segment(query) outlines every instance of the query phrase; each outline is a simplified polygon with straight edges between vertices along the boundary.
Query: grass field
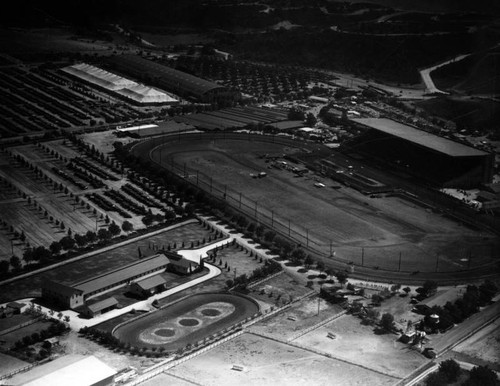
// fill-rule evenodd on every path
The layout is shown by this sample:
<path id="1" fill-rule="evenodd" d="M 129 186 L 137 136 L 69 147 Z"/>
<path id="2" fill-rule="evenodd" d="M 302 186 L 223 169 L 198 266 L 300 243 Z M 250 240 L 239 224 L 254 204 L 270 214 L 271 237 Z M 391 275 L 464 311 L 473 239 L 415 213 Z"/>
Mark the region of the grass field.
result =
<path id="1" fill-rule="evenodd" d="M 138 259 L 140 249 L 143 257 L 157 253 L 154 246 L 163 247 L 176 242 L 179 250 L 182 241 L 188 242 L 201 240 L 208 237 L 210 233 L 197 223 L 191 223 L 159 234 L 148 238 L 133 242 L 121 247 L 72 263 L 23 279 L 7 284 L 0 286 L 0 303 L 27 297 L 35 297 L 40 295 L 40 290 L 42 279 L 47 278 L 58 281 L 72 282 L 81 281 L 95 276 L 97 273 L 102 274 L 134 261 Z"/>
<path id="2" fill-rule="evenodd" d="M 336 358 L 343 359 L 353 363 L 359 364 L 394 377 L 403 377 L 427 361 L 425 357 L 414 350 L 410 349 L 408 345 L 397 342 L 397 336 L 393 334 L 376 334 L 373 327 L 362 325 L 360 319 L 350 315 L 344 315 L 331 322 L 298 338 L 293 342 L 329 353 Z M 336 335 L 335 339 L 331 339 L 326 336 L 330 332 Z"/>
<path id="3" fill-rule="evenodd" d="M 251 334 L 244 334 L 211 350 L 167 371 L 166 373 L 192 380 L 197 380 L 206 385 L 218 385 L 222 386 L 238 384 L 253 385 L 369 385 L 390 385 L 396 382 L 394 378 L 377 373 L 305 350 Z M 234 363 L 245 367 L 244 371 L 235 371 L 231 369 Z"/>
<path id="4" fill-rule="evenodd" d="M 216 260 L 214 264 L 218 265 L 221 259 L 223 265 L 219 267 L 224 268 L 226 261 L 232 272 L 237 276 L 245 274 L 248 276 L 257 268 L 263 267 L 263 263 L 261 263 L 253 257 L 250 257 L 249 253 L 244 250 L 243 251 L 236 245 L 234 246 L 229 246 L 218 251 Z M 236 273 L 234 270 L 236 267 Z"/>
<path id="5" fill-rule="evenodd" d="M 36 332 L 38 333 L 43 330 L 49 328 L 53 323 L 49 321 L 39 321 L 29 325 L 13 331 L 7 334 L 1 336 L 0 339 L 4 341 L 3 346 L 8 348 L 14 346 L 15 342 L 21 339 L 26 336 L 30 336 Z"/>
<path id="6" fill-rule="evenodd" d="M 247 198 L 242 200 L 251 213 L 256 206 L 260 214 L 270 217 L 273 210 L 274 224 L 281 223 L 281 230 L 286 233 L 290 219 L 292 231 L 300 232 L 303 243 L 307 232 L 310 245 L 329 255 L 331 245 L 337 256 L 347 261 L 388 270 L 398 270 L 399 256 L 401 256 L 401 270 L 409 272 L 417 271 L 434 271 L 439 256 L 439 271 L 451 271 L 468 269 L 468 262 L 463 260 L 470 250 L 474 255 L 473 266 L 480 266 L 491 261 L 491 256 L 499 241 L 486 233 L 467 228 L 445 217 L 397 197 L 370 198 L 351 188 L 331 189 L 327 179 L 321 178 L 327 187 L 323 189 L 314 188 L 315 179 L 310 178 L 311 173 L 300 179 L 287 170 L 271 168 L 259 156 L 265 154 L 282 154 L 293 153 L 298 150 L 278 144 L 241 140 L 198 141 L 178 141 L 171 147 L 162 147 L 162 159 L 167 160 L 170 156 L 178 165 L 186 164 L 222 189 L 227 186 L 227 200 L 239 206 L 239 191 Z M 251 179 L 250 174 L 266 170 L 267 178 Z M 159 159 L 157 152 L 153 157 Z"/>
<path id="7" fill-rule="evenodd" d="M 6 354 L 0 353 L 0 374 L 6 374 L 10 372 L 14 371 L 28 365 L 28 363 L 11 356 Z"/>

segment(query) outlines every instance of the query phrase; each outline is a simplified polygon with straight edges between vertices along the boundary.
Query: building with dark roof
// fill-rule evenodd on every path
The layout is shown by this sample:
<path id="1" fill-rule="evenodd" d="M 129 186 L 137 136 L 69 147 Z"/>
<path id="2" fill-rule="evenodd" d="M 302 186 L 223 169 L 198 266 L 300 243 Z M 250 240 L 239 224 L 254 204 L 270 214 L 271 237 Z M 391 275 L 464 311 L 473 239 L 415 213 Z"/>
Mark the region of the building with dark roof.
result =
<path id="1" fill-rule="evenodd" d="M 457 187 L 466 188 L 473 187 L 490 182 L 493 175 L 494 155 L 461 143 L 385 118 L 358 118 L 351 120 L 367 130 L 349 143 L 348 147 L 350 151 L 358 152 L 382 162 L 392 168 L 402 170 L 406 173 L 436 187 Z"/>
<path id="2" fill-rule="evenodd" d="M 239 93 L 230 90 L 218 84 L 172 68 L 135 55 L 122 55 L 109 58 L 108 62 L 112 68 L 122 73 L 156 86 L 175 94 L 185 98 L 195 99 L 197 101 L 208 103 L 218 103 L 224 105 L 229 105 L 234 100 L 239 98 Z"/>
<path id="3" fill-rule="evenodd" d="M 130 292 L 141 297 L 146 298 L 156 293 L 162 292 L 166 287 L 166 281 L 159 275 L 155 275 L 139 281 L 135 282 L 130 285 Z"/>
<path id="4" fill-rule="evenodd" d="M 147 257 L 111 271 L 77 283 L 60 283 L 49 279 L 42 282 L 42 297 L 47 300 L 64 308 L 80 310 L 88 316 L 94 316 L 116 307 L 117 303 L 115 298 L 108 298 L 92 304 L 89 300 L 104 292 L 121 286 L 134 285 L 138 283 L 138 287 L 150 292 L 150 294 L 158 292 L 166 285 L 165 280 L 158 275 L 152 275 L 167 270 L 182 274 L 187 274 L 193 271 L 197 264 L 186 259 L 174 252 L 165 251 L 158 254 Z M 145 295 L 145 293 L 138 290 L 140 294 Z"/>

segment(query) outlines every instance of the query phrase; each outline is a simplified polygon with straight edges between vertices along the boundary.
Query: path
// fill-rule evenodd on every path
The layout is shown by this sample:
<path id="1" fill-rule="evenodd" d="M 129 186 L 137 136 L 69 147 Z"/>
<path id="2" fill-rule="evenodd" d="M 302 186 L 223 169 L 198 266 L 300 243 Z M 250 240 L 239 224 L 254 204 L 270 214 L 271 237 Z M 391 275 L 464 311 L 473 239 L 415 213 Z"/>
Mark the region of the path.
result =
<path id="1" fill-rule="evenodd" d="M 431 72 L 439 68 L 452 63 L 460 61 L 472 54 L 463 54 L 446 61 L 440 63 L 431 67 L 420 70 L 420 75 L 425 85 L 427 92 L 431 94 L 450 94 L 438 89 L 435 85 L 430 75 Z"/>

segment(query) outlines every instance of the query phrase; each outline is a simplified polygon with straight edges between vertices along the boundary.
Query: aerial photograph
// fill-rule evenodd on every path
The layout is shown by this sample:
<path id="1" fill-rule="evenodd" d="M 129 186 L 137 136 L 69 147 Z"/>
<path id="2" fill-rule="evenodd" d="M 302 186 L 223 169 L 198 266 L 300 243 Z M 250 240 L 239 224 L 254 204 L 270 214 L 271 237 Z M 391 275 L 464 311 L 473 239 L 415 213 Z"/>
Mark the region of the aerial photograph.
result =
<path id="1" fill-rule="evenodd" d="M 22 386 L 500 386 L 500 0 L 19 0 L 6 3 L 0 13 L 0 385 Z"/>

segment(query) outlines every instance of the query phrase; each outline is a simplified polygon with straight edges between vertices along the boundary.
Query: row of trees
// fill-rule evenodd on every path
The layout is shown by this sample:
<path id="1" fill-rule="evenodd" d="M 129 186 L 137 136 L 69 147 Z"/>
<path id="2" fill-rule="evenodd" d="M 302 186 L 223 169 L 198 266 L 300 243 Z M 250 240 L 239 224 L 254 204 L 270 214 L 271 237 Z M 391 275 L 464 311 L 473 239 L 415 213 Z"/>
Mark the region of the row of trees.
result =
<path id="1" fill-rule="evenodd" d="M 432 306 L 425 314 L 423 329 L 431 329 L 434 325 L 429 315 L 436 314 L 439 316 L 440 324 L 435 328 L 444 329 L 454 324 L 460 323 L 473 314 L 479 311 L 480 307 L 485 306 L 490 303 L 495 294 L 497 293 L 498 289 L 494 283 L 488 280 L 479 286 L 471 285 L 467 286 L 466 290 L 462 298 L 458 299 L 454 302 L 447 302 L 443 307 L 439 306 Z"/>
<path id="2" fill-rule="evenodd" d="M 441 386 L 451 384 L 455 384 L 457 380 L 466 372 L 461 369 L 459 364 L 454 359 L 448 359 L 440 363 L 438 371 L 432 373 L 426 378 L 425 385 L 428 386 Z M 484 386 L 499 386 L 500 384 L 497 374 L 492 370 L 486 366 L 474 366 L 468 373 L 466 380 L 459 384 L 463 386 L 475 386 L 479 385 Z"/>

